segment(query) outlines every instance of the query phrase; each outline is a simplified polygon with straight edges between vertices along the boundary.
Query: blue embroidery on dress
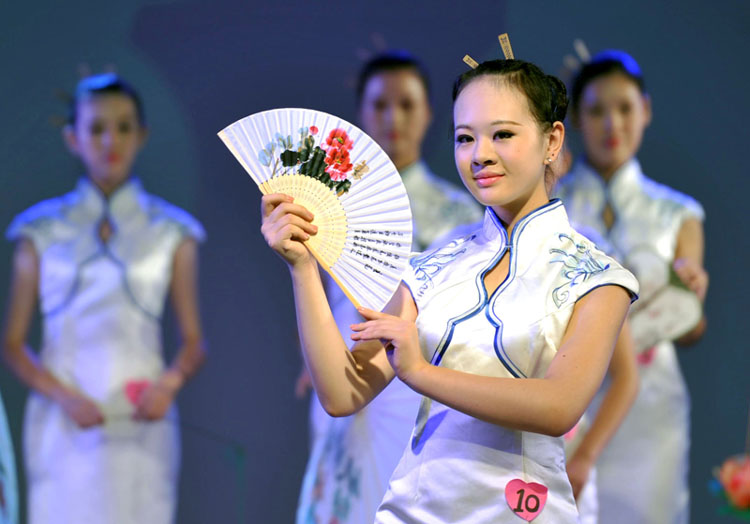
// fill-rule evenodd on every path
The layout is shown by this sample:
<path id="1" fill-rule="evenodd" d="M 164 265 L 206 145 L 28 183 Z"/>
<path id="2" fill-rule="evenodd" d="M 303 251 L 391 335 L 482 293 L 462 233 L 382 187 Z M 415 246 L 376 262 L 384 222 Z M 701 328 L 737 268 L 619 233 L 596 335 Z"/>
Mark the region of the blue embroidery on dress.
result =
<path id="1" fill-rule="evenodd" d="M 591 276 L 603 272 L 609 268 L 610 264 L 603 265 L 591 255 L 589 247 L 585 244 L 577 244 L 574 239 L 566 234 L 563 233 L 558 235 L 558 240 L 563 241 L 566 239 L 572 242 L 575 247 L 575 251 L 569 253 L 557 248 L 550 249 L 550 254 L 557 254 L 561 256 L 551 259 L 550 263 L 562 263 L 564 267 L 562 274 L 568 281 L 554 289 L 552 293 L 552 297 L 555 304 L 559 308 L 567 301 L 570 295 L 570 288 L 576 285 L 584 282 Z"/>
<path id="2" fill-rule="evenodd" d="M 414 273 L 417 281 L 423 283 L 417 291 L 417 295 L 421 297 L 427 289 L 433 286 L 433 278 L 446 266 L 466 251 L 466 248 L 456 250 L 457 247 L 476 238 L 476 234 L 472 234 L 467 236 L 453 240 L 441 248 L 419 257 L 411 258 L 410 263 L 414 269 Z"/>

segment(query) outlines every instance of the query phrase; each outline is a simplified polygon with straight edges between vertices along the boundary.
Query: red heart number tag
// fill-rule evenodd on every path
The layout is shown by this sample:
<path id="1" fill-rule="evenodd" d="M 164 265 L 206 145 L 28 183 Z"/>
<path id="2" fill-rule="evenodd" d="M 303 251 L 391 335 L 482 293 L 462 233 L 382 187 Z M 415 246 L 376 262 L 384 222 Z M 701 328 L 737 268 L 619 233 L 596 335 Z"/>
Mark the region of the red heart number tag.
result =
<path id="1" fill-rule="evenodd" d="M 543 509 L 547 501 L 548 488 L 541 484 L 532 482 L 527 483 L 520 479 L 514 479 L 507 484 L 505 488 L 506 501 L 513 512 L 518 516 L 528 522 L 532 521 Z"/>
<path id="2" fill-rule="evenodd" d="M 135 406 L 137 405 L 143 392 L 152 384 L 149 380 L 131 380 L 125 383 L 125 393 L 129 401 Z"/>

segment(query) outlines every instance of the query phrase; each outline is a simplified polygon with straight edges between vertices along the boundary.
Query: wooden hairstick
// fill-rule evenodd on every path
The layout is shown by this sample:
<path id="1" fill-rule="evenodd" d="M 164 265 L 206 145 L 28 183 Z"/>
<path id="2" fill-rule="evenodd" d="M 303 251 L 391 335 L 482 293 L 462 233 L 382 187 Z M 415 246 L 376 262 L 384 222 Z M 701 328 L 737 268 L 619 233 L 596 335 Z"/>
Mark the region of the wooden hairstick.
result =
<path id="1" fill-rule="evenodd" d="M 463 62 L 464 62 L 473 69 L 477 68 L 479 64 L 471 57 L 468 54 L 463 57 Z"/>
<path id="2" fill-rule="evenodd" d="M 507 33 L 502 33 L 504 34 L 498 35 L 498 37 L 504 56 L 506 60 L 514 59 L 513 51 L 510 43 L 509 38 Z"/>

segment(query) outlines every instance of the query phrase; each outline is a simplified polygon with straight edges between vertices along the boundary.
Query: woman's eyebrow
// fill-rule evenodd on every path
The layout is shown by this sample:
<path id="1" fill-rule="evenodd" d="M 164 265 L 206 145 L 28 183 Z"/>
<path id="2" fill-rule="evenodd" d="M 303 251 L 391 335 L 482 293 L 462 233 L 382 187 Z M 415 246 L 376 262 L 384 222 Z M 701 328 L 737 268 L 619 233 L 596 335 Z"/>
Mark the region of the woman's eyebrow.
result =
<path id="1" fill-rule="evenodd" d="M 488 125 L 509 125 L 507 124 L 521 126 L 521 124 L 517 122 L 509 120 L 497 120 L 492 122 Z M 455 130 L 462 129 L 467 129 L 471 130 L 473 128 L 467 124 L 459 124 L 455 126 Z"/>

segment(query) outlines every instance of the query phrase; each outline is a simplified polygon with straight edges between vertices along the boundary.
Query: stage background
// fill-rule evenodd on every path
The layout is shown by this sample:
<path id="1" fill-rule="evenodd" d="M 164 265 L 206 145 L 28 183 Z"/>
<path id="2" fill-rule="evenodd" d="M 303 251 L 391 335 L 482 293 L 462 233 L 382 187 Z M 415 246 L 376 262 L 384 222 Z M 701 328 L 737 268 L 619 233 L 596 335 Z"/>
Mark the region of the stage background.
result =
<path id="1" fill-rule="evenodd" d="M 456 182 L 450 126 L 450 84 L 466 67 L 460 60 L 467 53 L 480 60 L 501 56 L 496 34 L 508 31 L 517 57 L 537 62 L 550 72 L 557 72 L 575 37 L 583 38 L 593 52 L 610 46 L 628 50 L 641 62 L 654 103 L 654 118 L 639 156 L 648 175 L 698 198 L 706 208 L 706 265 L 712 277 L 706 308 L 710 328 L 701 343 L 679 354 L 692 399 L 691 481 L 693 523 L 731 522 L 715 513 L 719 503 L 707 491 L 712 468 L 744 446 L 750 391 L 748 345 L 742 322 L 747 322 L 747 275 L 748 245 L 743 206 L 748 194 L 747 156 L 749 13 L 746 2 L 688 0 L 678 3 L 637 0 L 625 2 L 578 1 L 368 2 L 131 1 L 127 2 L 0 2 L 0 224 L 7 225 L 15 214 L 37 201 L 70 190 L 81 170 L 66 151 L 52 119 L 65 113 L 54 93 L 75 85 L 78 65 L 86 62 L 96 73 L 112 63 L 143 92 L 152 135 L 136 166 L 147 189 L 194 213 L 206 225 L 209 240 L 201 250 L 201 305 L 210 354 L 206 367 L 179 398 L 184 424 L 179 523 L 222 522 L 291 523 L 307 453 L 307 402 L 294 399 L 294 384 L 299 368 L 291 291 L 285 266 L 265 247 L 259 232 L 259 191 L 215 135 L 218 130 L 241 117 L 260 110 L 285 106 L 309 107 L 355 119 L 352 83 L 363 50 L 376 51 L 382 44 L 409 49 L 422 58 L 432 73 L 436 116 L 425 147 L 425 157 L 438 174 Z M 18 453 L 24 390 L 3 367 L 0 383 Z M 0 244 L 0 303 L 6 304 L 12 245 Z M 165 337 L 168 349 L 176 345 L 173 323 L 168 317 Z M 38 347 L 38 318 L 30 340 Z"/>

